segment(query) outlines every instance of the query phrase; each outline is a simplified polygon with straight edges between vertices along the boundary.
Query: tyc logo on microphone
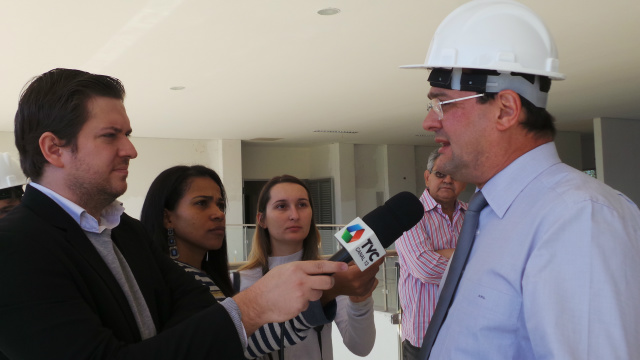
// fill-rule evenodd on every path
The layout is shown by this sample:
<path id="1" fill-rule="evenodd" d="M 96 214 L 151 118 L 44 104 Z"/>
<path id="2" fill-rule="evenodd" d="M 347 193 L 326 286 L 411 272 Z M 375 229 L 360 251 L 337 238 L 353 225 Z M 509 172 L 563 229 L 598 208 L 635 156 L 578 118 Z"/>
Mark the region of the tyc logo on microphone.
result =
<path id="1" fill-rule="evenodd" d="M 355 262 L 361 270 L 365 269 L 386 253 L 386 251 L 373 231 L 366 223 L 359 218 L 356 218 L 344 228 L 335 233 L 334 235 L 340 245 L 344 247 L 349 253 Z"/>

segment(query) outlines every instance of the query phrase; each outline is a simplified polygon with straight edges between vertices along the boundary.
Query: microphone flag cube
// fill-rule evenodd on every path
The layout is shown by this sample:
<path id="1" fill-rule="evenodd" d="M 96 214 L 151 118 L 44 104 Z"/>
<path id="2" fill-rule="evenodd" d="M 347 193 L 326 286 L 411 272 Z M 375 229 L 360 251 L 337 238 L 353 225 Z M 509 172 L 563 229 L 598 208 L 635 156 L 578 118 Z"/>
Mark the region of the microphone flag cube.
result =
<path id="1" fill-rule="evenodd" d="M 337 241 L 349 253 L 360 270 L 364 270 L 381 257 L 386 254 L 386 251 L 373 231 L 361 218 L 358 217 L 334 234 Z"/>

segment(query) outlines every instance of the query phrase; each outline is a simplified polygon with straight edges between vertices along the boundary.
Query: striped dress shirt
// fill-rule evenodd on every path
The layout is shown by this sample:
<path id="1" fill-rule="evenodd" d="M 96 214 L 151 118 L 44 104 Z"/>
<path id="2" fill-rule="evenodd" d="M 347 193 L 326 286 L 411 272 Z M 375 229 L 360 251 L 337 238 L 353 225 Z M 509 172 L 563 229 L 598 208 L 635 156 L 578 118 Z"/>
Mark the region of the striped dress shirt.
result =
<path id="1" fill-rule="evenodd" d="M 410 230 L 404 233 L 395 243 L 399 258 L 400 266 L 400 277 L 398 288 L 401 306 L 403 311 L 402 318 L 402 340 L 408 340 L 413 346 L 420 347 L 429 322 L 437 303 L 437 292 L 440 281 L 448 263 L 448 259 L 435 252 L 437 250 L 455 248 L 466 210 L 468 205 L 460 201 L 457 202 L 452 222 L 442 210 L 441 205 L 434 200 L 426 189 L 420 199 L 425 209 L 425 214 L 419 223 Z"/>

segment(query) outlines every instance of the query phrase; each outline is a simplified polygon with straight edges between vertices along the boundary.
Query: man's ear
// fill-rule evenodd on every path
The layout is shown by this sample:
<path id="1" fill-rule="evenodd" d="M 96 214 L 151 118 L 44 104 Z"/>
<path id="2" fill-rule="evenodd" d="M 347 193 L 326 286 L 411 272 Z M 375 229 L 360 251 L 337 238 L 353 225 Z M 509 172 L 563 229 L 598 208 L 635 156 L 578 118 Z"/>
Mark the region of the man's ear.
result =
<path id="1" fill-rule="evenodd" d="M 496 102 L 500 108 L 500 114 L 497 120 L 497 129 L 503 131 L 518 125 L 519 123 L 522 107 L 521 101 L 519 95 L 512 90 L 503 90 L 498 93 L 495 98 Z"/>
<path id="2" fill-rule="evenodd" d="M 60 168 L 64 167 L 64 163 L 62 158 L 63 154 L 63 146 L 61 146 L 62 142 L 57 136 L 50 132 L 44 132 L 39 139 L 39 146 L 42 153 L 45 159 L 51 164 L 56 167 Z"/>
<path id="3" fill-rule="evenodd" d="M 425 186 L 428 187 L 428 179 L 430 175 L 430 172 L 427 170 L 425 170 L 424 174 Z"/>

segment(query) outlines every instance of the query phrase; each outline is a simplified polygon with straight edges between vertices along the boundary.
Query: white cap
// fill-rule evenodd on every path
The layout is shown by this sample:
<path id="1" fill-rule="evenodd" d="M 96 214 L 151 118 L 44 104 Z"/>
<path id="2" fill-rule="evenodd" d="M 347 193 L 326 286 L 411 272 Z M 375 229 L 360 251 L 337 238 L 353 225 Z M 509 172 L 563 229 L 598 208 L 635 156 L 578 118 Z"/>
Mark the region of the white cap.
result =
<path id="1" fill-rule="evenodd" d="M 467 69 L 494 70 L 497 74 L 490 74 L 486 85 L 495 84 L 488 92 L 494 92 L 506 89 L 512 89 L 539 107 L 545 107 L 548 88 L 528 81 L 522 84 L 523 76 L 511 76 L 515 73 L 547 77 L 553 80 L 562 80 L 566 77 L 559 71 L 558 54 L 554 40 L 540 17 L 529 8 L 515 1 L 509 0 L 472 0 L 456 9 L 444 19 L 437 29 L 431 42 L 424 64 L 402 66 L 402 68 L 451 69 Z M 460 84 L 451 84 L 451 89 L 460 88 Z"/>

